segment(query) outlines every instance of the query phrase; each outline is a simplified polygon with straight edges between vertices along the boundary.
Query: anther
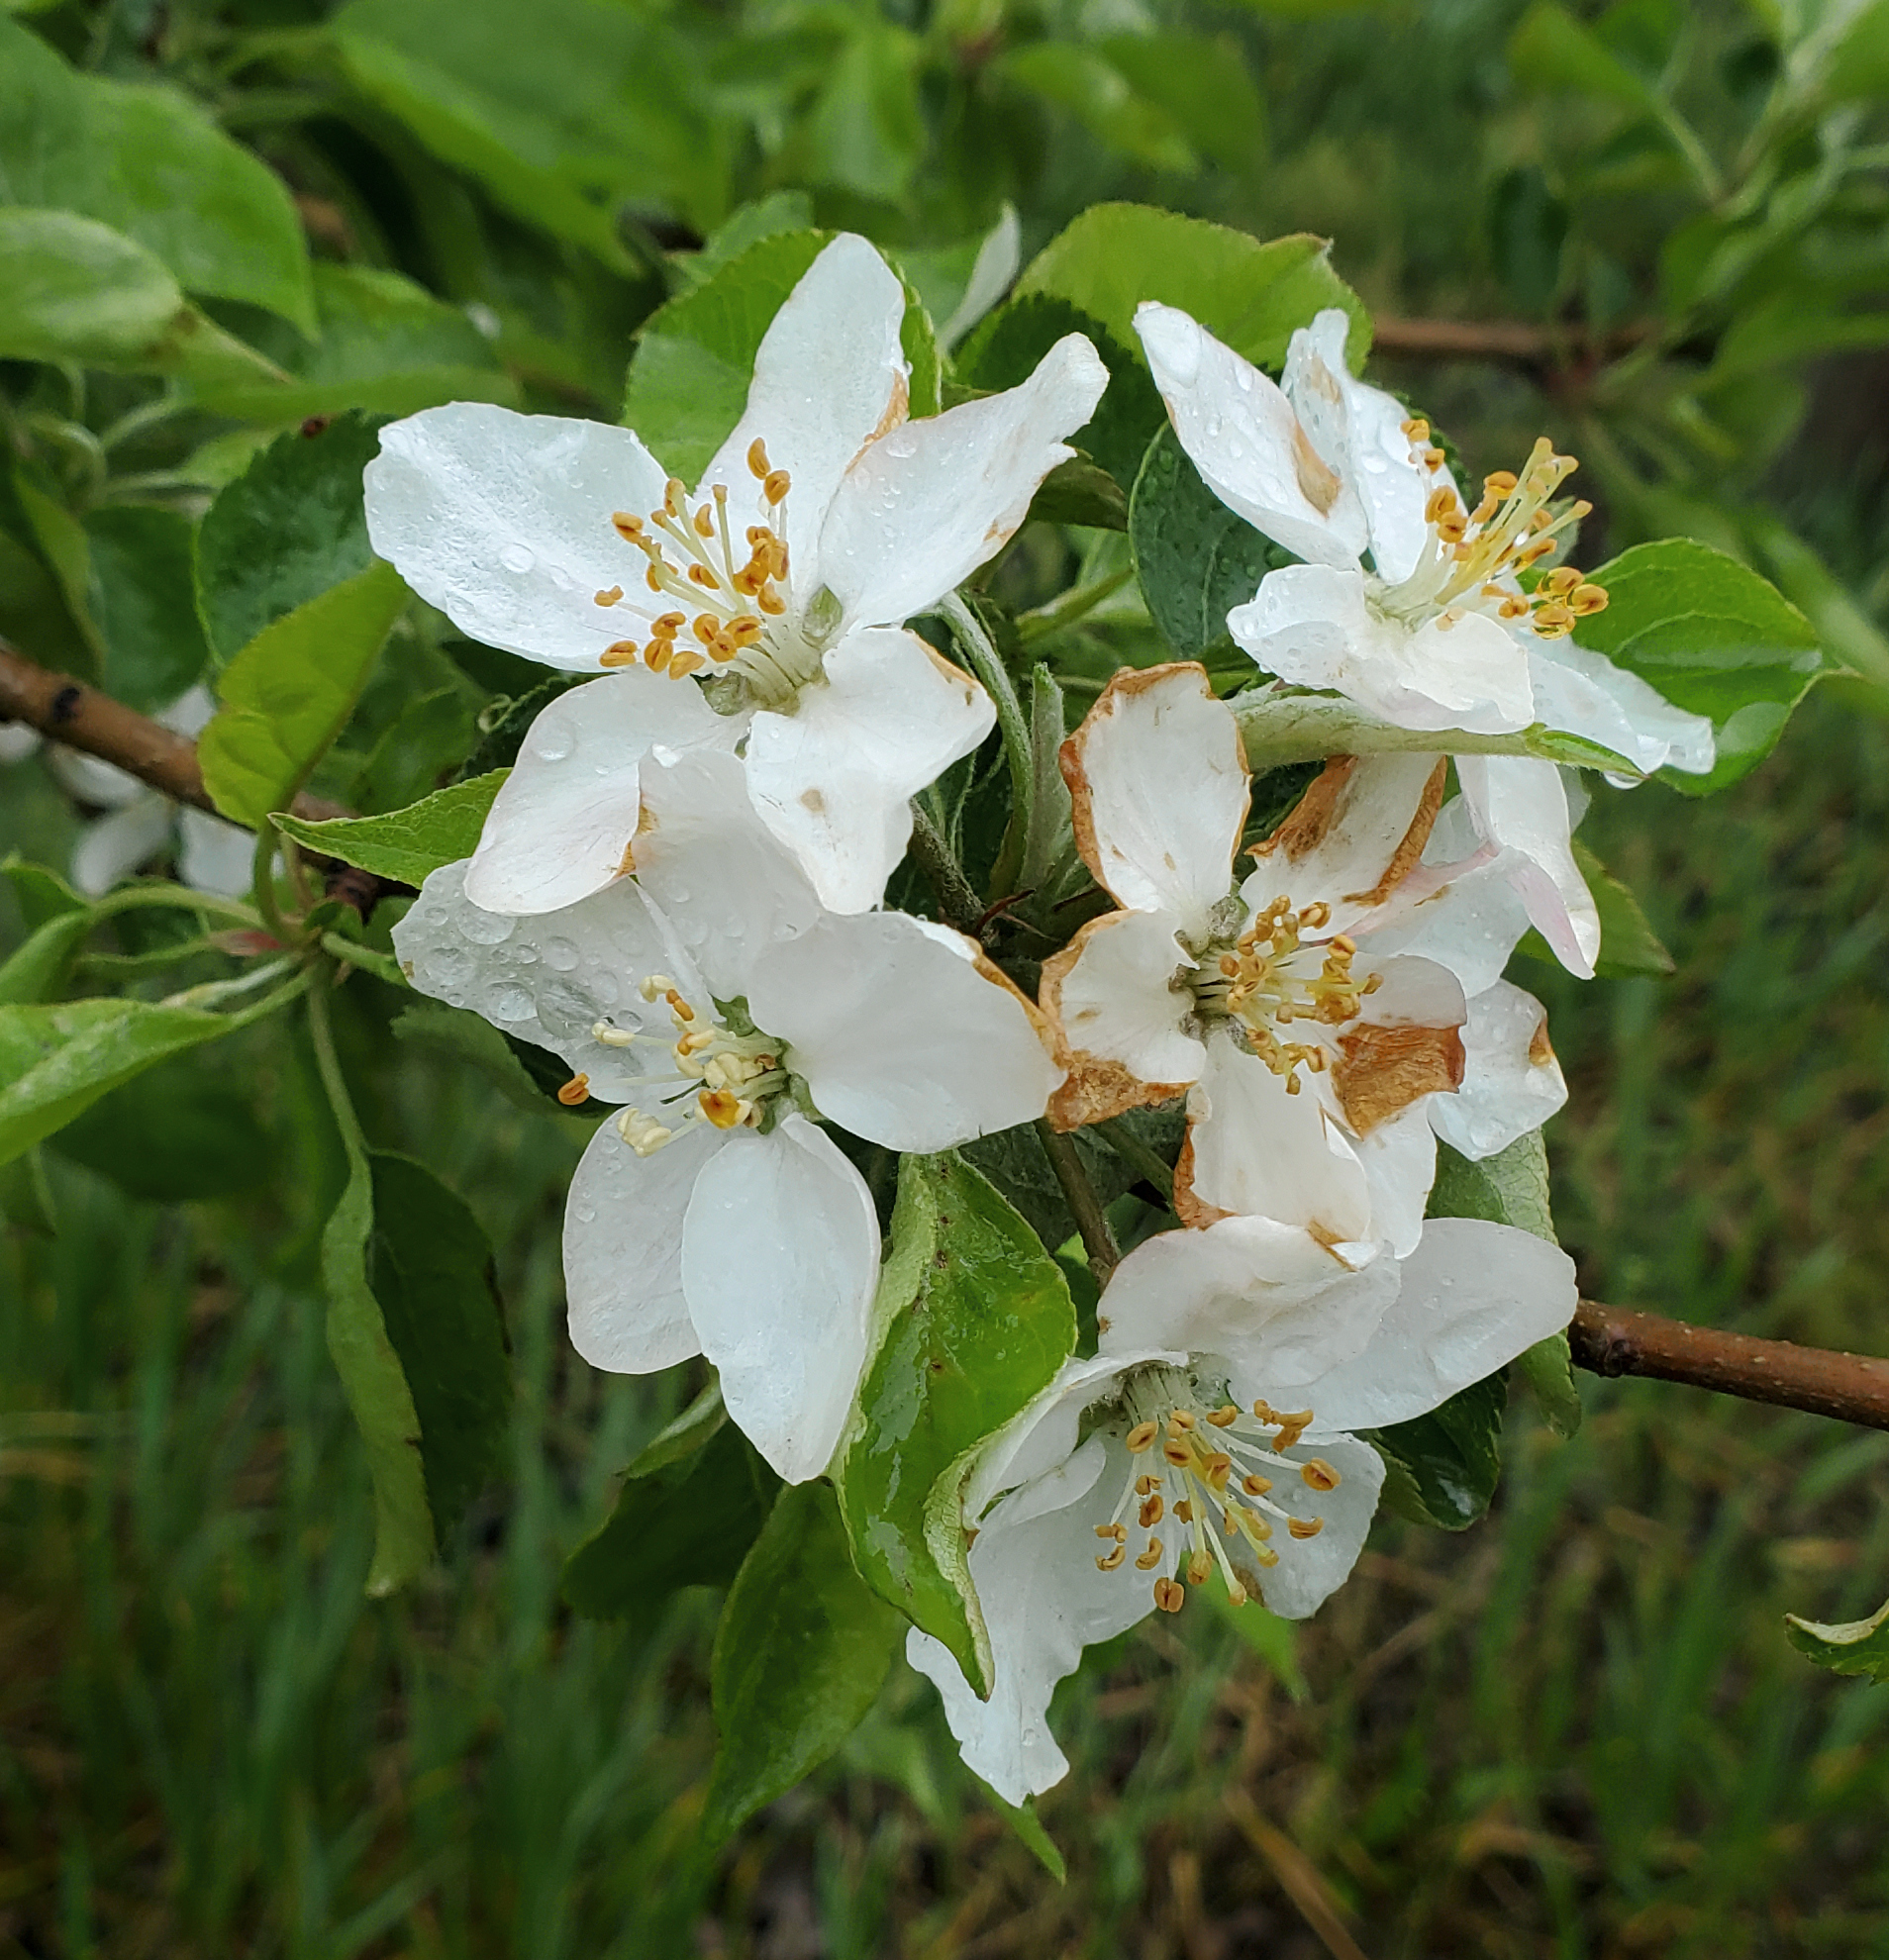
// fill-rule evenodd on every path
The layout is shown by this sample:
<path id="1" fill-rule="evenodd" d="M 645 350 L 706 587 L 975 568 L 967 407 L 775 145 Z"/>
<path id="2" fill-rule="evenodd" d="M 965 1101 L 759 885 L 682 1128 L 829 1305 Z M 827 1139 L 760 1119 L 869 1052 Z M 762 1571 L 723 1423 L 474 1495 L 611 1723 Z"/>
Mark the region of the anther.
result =
<path id="1" fill-rule="evenodd" d="M 1294 1517 L 1288 1519 L 1288 1533 L 1293 1539 L 1303 1541 L 1317 1536 L 1322 1531 L 1324 1522 L 1322 1517 L 1308 1519 Z"/>
<path id="2" fill-rule="evenodd" d="M 1301 1477 L 1306 1485 L 1323 1493 L 1334 1491 L 1340 1486 L 1342 1479 L 1337 1469 L 1324 1459 L 1314 1458 L 1301 1465 Z"/>
<path id="3" fill-rule="evenodd" d="M 645 523 L 641 517 L 627 512 L 615 512 L 612 516 L 613 526 L 627 541 L 637 542 L 643 538 Z"/>
<path id="4" fill-rule="evenodd" d="M 1160 1520 L 1164 1514 L 1164 1500 L 1160 1493 L 1156 1492 L 1149 1495 L 1141 1507 L 1139 1514 L 1139 1522 L 1142 1528 L 1147 1529 Z"/>
<path id="5" fill-rule="evenodd" d="M 619 667 L 633 663 L 638 658 L 639 650 L 637 642 L 625 639 L 612 642 L 599 656 L 599 664 L 607 668 Z"/>
<path id="6" fill-rule="evenodd" d="M 580 1071 L 556 1090 L 556 1100 L 565 1107 L 577 1107 L 589 1099 L 589 1076 Z"/>
<path id="7" fill-rule="evenodd" d="M 1150 1570 L 1161 1561 L 1163 1550 L 1161 1541 L 1156 1538 L 1150 1538 L 1145 1549 L 1135 1561 L 1138 1569 L 1145 1571 Z"/>
<path id="8" fill-rule="evenodd" d="M 1190 1583 L 1196 1586 L 1204 1584 L 1211 1575 L 1214 1567 L 1213 1555 L 1203 1548 L 1195 1551 L 1189 1558 L 1186 1568 L 1187 1577 Z"/>
<path id="9" fill-rule="evenodd" d="M 1094 1533 L 1097 1537 L 1117 1542 L 1125 1542 L 1127 1535 L 1127 1527 L 1118 1523 L 1107 1523 L 1094 1526 Z"/>
<path id="10" fill-rule="evenodd" d="M 1272 1489 L 1272 1481 L 1254 1473 L 1250 1473 L 1242 1478 L 1242 1488 L 1247 1496 L 1263 1496 Z"/>
<path id="11" fill-rule="evenodd" d="M 772 471 L 763 440 L 757 438 L 751 442 L 746 454 L 746 464 L 751 474 L 757 479 L 764 481 Z"/>
<path id="12" fill-rule="evenodd" d="M 763 481 L 762 488 L 764 499 L 770 507 L 777 507 L 785 498 L 789 492 L 791 480 L 788 471 L 777 469 L 768 472 Z"/>
<path id="13" fill-rule="evenodd" d="M 1236 1404 L 1228 1403 L 1221 1408 L 1207 1415 L 1206 1420 L 1212 1425 L 1223 1428 L 1233 1425 L 1240 1420 L 1240 1412 Z"/>
<path id="14" fill-rule="evenodd" d="M 1106 1572 L 1113 1571 L 1121 1567 L 1126 1558 L 1126 1546 L 1118 1543 L 1111 1552 L 1095 1559 L 1095 1563 L 1098 1570 Z"/>
<path id="15" fill-rule="evenodd" d="M 1179 1614 L 1185 1602 L 1185 1590 L 1176 1580 L 1166 1578 L 1155 1581 L 1153 1590 L 1155 1605 L 1161 1611 L 1172 1614 Z"/>
<path id="16" fill-rule="evenodd" d="M 597 591 L 593 596 L 593 603 L 602 608 L 609 608 L 620 602 L 624 595 L 624 590 L 620 584 Z"/>
<path id="17" fill-rule="evenodd" d="M 1138 1424 L 1130 1431 L 1126 1439 L 1126 1445 L 1131 1453 L 1140 1454 L 1151 1447 L 1158 1433 L 1156 1423 L 1149 1421 Z"/>
<path id="18" fill-rule="evenodd" d="M 1168 1419 L 1170 1433 L 1189 1431 L 1195 1427 L 1195 1418 L 1190 1411 L 1176 1409 L 1170 1411 Z"/>

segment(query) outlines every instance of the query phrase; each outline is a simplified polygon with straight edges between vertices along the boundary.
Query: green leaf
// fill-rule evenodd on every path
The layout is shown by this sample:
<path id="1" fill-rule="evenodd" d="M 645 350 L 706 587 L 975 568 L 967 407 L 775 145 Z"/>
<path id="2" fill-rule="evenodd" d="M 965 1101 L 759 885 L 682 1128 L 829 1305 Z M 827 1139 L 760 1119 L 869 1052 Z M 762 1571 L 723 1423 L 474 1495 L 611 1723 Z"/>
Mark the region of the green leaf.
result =
<path id="1" fill-rule="evenodd" d="M 699 250 L 672 253 L 669 261 L 681 291 L 695 288 L 761 239 L 814 227 L 813 198 L 804 190 L 786 189 L 772 192 L 739 207 L 711 233 Z"/>
<path id="2" fill-rule="evenodd" d="M 1867 1619 L 1848 1622 L 1827 1623 L 1811 1621 L 1794 1615 L 1786 1615 L 1787 1633 L 1792 1645 L 1820 1666 L 1839 1675 L 1864 1676 L 1879 1683 L 1889 1682 L 1889 1603 Z"/>
<path id="3" fill-rule="evenodd" d="M 1128 525 L 1138 575 L 1150 616 L 1174 652 L 1183 659 L 1198 659 L 1216 642 L 1226 642 L 1228 612 L 1250 601 L 1265 573 L 1296 560 L 1218 500 L 1202 479 L 1171 429 L 1164 426 L 1149 444 L 1135 483 Z"/>
<path id="4" fill-rule="evenodd" d="M 39 923 L 24 941 L 0 965 L 0 1005 L 21 1005 L 41 1003 L 57 990 L 74 949 L 90 930 L 92 922 L 88 907 L 58 912 Z"/>
<path id="5" fill-rule="evenodd" d="M 883 202 L 894 202 L 905 195 L 924 152 L 926 131 L 917 82 L 925 47 L 915 34 L 881 18 L 876 9 L 862 12 L 826 76 L 806 120 L 807 177 L 811 182 L 835 185 Z"/>
<path id="6" fill-rule="evenodd" d="M 92 569 L 90 543 L 84 526 L 58 497 L 40 485 L 23 460 L 12 470 L 11 487 L 16 507 L 43 562 L 51 572 L 79 637 L 103 666 L 105 643 L 92 614 Z"/>
<path id="7" fill-rule="evenodd" d="M 1024 1125 L 978 1138 L 962 1147 L 960 1153 L 1018 1211 L 1044 1246 L 1057 1247 L 1076 1233 L 1076 1225 L 1034 1125 Z M 1084 1127 L 1070 1134 L 1092 1185 L 1105 1206 L 1125 1192 L 1137 1181 L 1137 1172 L 1106 1142 L 1106 1132 Z M 1177 1151 L 1183 1119 L 1178 1112 L 1132 1112 L 1125 1121 L 1171 1163 Z"/>
<path id="8" fill-rule="evenodd" d="M 986 1785 L 984 1793 L 986 1800 L 1004 1820 L 1019 1839 L 1036 1857 L 1049 1876 L 1060 1886 L 1067 1883 L 1066 1862 L 1038 1816 L 1033 1802 L 1028 1800 L 1023 1806 L 1013 1806 Z"/>
<path id="9" fill-rule="evenodd" d="M 219 1198 L 254 1190 L 275 1175 L 278 1146 L 249 1101 L 249 1078 L 242 1050 L 178 1055 L 126 1082 L 63 1127 L 50 1142 L 57 1154 L 107 1177 L 134 1198 L 167 1204 Z"/>
<path id="10" fill-rule="evenodd" d="M 1254 364 L 1279 366 L 1292 333 L 1326 307 L 1342 307 L 1353 320 L 1346 352 L 1355 370 L 1370 346 L 1368 320 L 1360 301 L 1331 268 L 1327 242 L 1302 234 L 1263 244 L 1238 231 L 1150 207 L 1129 204 L 1100 204 L 1083 212 L 1023 271 L 1016 291 L 1057 295 L 1097 318 L 1124 346 L 1137 346 L 1132 320 L 1137 304 L 1151 298 L 1183 309 Z"/>
<path id="11" fill-rule="evenodd" d="M 971 1452 L 1048 1383 L 1074 1344 L 1075 1317 L 1067 1281 L 1027 1224 L 986 1179 L 954 1154 L 903 1157 L 890 1242 L 875 1304 L 875 1348 L 835 1460 L 835 1483 L 860 1576 L 909 1617 L 947 1645 L 973 1683 L 990 1681 L 989 1643 L 970 1583 L 957 1501 Z"/>
<path id="12" fill-rule="evenodd" d="M 712 1696 L 721 1741 L 704 1807 L 702 1834 L 709 1843 L 725 1841 L 757 1810 L 785 1792 L 838 1748 L 875 1700 L 905 1630 L 901 1617 L 863 1584 L 852 1567 L 833 1491 L 816 1482 L 784 1489 L 733 1585 L 717 1631 L 712 1662 Z"/>
<path id="13" fill-rule="evenodd" d="M 1478 1520 L 1486 1512 L 1500 1475 L 1499 1437 L 1507 1396 L 1506 1381 L 1498 1374 L 1457 1393 L 1428 1415 L 1366 1433 L 1386 1461 L 1385 1503 L 1404 1517 L 1441 1528 L 1459 1531 Z"/>
<path id="14" fill-rule="evenodd" d="M 1686 794 L 1707 794 L 1742 777 L 1773 748 L 1797 703 L 1828 667 L 1815 628 L 1764 579 L 1732 557 L 1689 539 L 1675 539 L 1634 546 L 1589 575 L 1609 592 L 1609 606 L 1579 623 L 1577 643 L 1643 677 L 1674 705 L 1711 718 L 1718 743 L 1718 763 L 1708 775 L 1662 770 L 1661 778 Z"/>
<path id="15" fill-rule="evenodd" d="M 274 364 L 219 328 L 185 300 L 174 276 L 153 253 L 116 230 L 66 211 L 0 207 L 0 357 L 78 363 L 104 369 L 181 374 L 196 381 L 277 375 Z"/>
<path id="16" fill-rule="evenodd" d="M 272 817 L 277 829 L 311 848 L 381 877 L 418 887 L 433 870 L 473 854 L 488 811 L 509 770 L 500 769 L 442 789 L 403 810 L 366 818 L 306 821 L 278 812 Z"/>
<path id="17" fill-rule="evenodd" d="M 1298 1622 L 1279 1617 L 1254 1600 L 1236 1608 L 1222 1587 L 1209 1585 L 1196 1595 L 1229 1626 L 1279 1681 L 1294 1705 L 1304 1706 L 1312 1694 L 1297 1653 Z"/>
<path id="18" fill-rule="evenodd" d="M 1624 106 L 1645 115 L 1658 116 L 1660 103 L 1649 83 L 1613 53 L 1591 30 L 1552 0 L 1536 0 L 1513 34 L 1508 49 L 1510 66 L 1522 82 L 1564 87 Z"/>
<path id="19" fill-rule="evenodd" d="M 1198 156 L 1183 128 L 1169 109 L 1143 96 L 1134 87 L 1130 74 L 1098 50 L 1077 43 L 1044 40 L 1013 49 L 992 64 L 995 74 L 1051 105 L 1066 111 L 1109 148 L 1157 170 L 1188 174 L 1200 167 Z"/>
<path id="20" fill-rule="evenodd" d="M 1630 888 L 1609 872 L 1586 845 L 1578 839 L 1573 840 L 1574 859 L 1597 905 L 1602 941 L 1596 964 L 1596 975 L 1607 978 L 1644 976 L 1665 978 L 1675 971 L 1673 957 L 1654 931 Z"/>
<path id="21" fill-rule="evenodd" d="M 166 709 L 202 676 L 210 653 L 196 610 L 193 589 L 193 525 L 178 513 L 151 506 L 120 505 L 93 509 L 84 518 L 90 576 L 89 609 L 103 638 L 102 686 L 114 698 L 149 715 Z"/>
<path id="22" fill-rule="evenodd" d="M 389 1025 L 393 1037 L 417 1049 L 445 1056 L 456 1065 L 471 1065 L 515 1107 L 540 1116 L 547 1112 L 549 1093 L 533 1079 L 503 1033 L 476 1014 L 429 1004 L 403 1009 Z"/>
<path id="23" fill-rule="evenodd" d="M 40 38 L 0 16 L 0 199 L 12 205 L 61 208 L 115 229 L 156 256 L 184 290 L 268 308 L 308 332 L 315 330 L 307 247 L 287 187 L 257 156 L 221 131 L 199 104 L 167 88 L 75 72 Z"/>
<path id="24" fill-rule="evenodd" d="M 377 561 L 366 570 L 311 600 L 264 629 L 241 650 L 221 678 L 221 707 L 199 740 L 198 751 L 206 786 L 224 816 L 256 829 L 286 803 L 346 723 L 373 662 L 407 601 L 407 589 L 391 567 Z"/>
<path id="25" fill-rule="evenodd" d="M 670 1592 L 689 1585 L 725 1586 L 735 1578 L 766 1519 L 781 1483 L 726 1416 L 718 1383 L 712 1383 L 628 1466 L 612 1517 L 565 1561 L 561 1587 L 563 1597 L 576 1613 L 598 1618 L 649 1617 Z"/>
<path id="26" fill-rule="evenodd" d="M 1233 36 L 1168 33 L 1113 35 L 1098 44 L 1101 54 L 1122 74 L 1143 102 L 1165 113 L 1189 144 L 1217 162 L 1236 168 L 1256 162 L 1264 149 L 1265 104 L 1252 79 L 1240 45 Z"/>
<path id="27" fill-rule="evenodd" d="M 378 452 L 380 421 L 349 414 L 308 433 L 292 432 L 278 437 L 219 493 L 201 522 L 196 546 L 196 605 L 216 659 L 227 663 L 265 628 L 327 590 L 366 570 L 375 561 L 365 525 L 362 471 Z"/>
<path id="28" fill-rule="evenodd" d="M 1821 64 L 1822 94 L 1831 101 L 1858 101 L 1876 105 L 1889 90 L 1889 0 L 1865 0 L 1844 23 Z M 1839 11 L 1832 8 L 1825 13 L 1826 19 Z"/>
<path id="29" fill-rule="evenodd" d="M 235 1018 L 193 1008 L 122 998 L 93 998 L 52 1005 L 0 1005 L 0 1162 L 5 1162 L 55 1131 L 111 1090 L 163 1059 L 230 1031 Z"/>

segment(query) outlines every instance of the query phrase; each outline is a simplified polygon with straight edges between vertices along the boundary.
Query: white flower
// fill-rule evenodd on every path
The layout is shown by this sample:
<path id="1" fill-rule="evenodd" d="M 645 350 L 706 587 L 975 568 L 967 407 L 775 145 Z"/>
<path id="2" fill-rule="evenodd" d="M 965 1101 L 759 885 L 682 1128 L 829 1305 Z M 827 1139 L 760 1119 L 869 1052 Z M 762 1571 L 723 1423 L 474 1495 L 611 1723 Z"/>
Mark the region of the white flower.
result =
<path id="1" fill-rule="evenodd" d="M 47 760 L 55 777 L 74 799 L 109 813 L 85 825 L 74 846 L 68 872 L 75 888 L 87 897 L 99 897 L 154 855 L 170 846 L 175 833 L 178 878 L 190 889 L 232 898 L 249 891 L 255 840 L 249 833 L 195 808 L 178 805 L 111 763 L 56 743 L 48 744 Z M 196 685 L 154 718 L 177 734 L 195 736 L 210 720 L 215 705 L 206 689 Z M 0 725 L 0 764 L 23 760 L 39 746 L 39 735 L 27 726 Z"/>
<path id="2" fill-rule="evenodd" d="M 936 603 L 1009 539 L 1045 472 L 1071 453 L 1060 440 L 1088 420 L 1107 380 L 1100 358 L 1080 335 L 1060 341 L 1022 387 L 908 424 L 902 286 L 865 240 L 843 234 L 824 249 L 764 334 L 745 414 L 692 494 L 626 429 L 462 403 L 428 411 L 388 428 L 367 476 L 367 517 L 375 549 L 475 638 L 571 671 L 620 670 L 558 700 L 541 719 L 490 815 L 468 887 L 486 908 L 523 914 L 556 910 L 615 878 L 637 824 L 639 767 L 650 750 L 745 743 L 747 796 L 835 911 L 874 906 L 909 837 L 908 799 L 988 734 L 995 711 L 980 687 L 899 623 Z"/>
<path id="3" fill-rule="evenodd" d="M 1068 1768 L 1045 1719 L 1054 1684 L 1077 1667 L 1082 1648 L 1123 1631 L 1155 1608 L 1178 1612 L 1187 1588 L 1219 1577 L 1236 1604 L 1256 1596 L 1284 1617 L 1309 1617 L 1348 1575 L 1363 1544 L 1384 1476 L 1376 1451 L 1349 1432 L 1414 1419 L 1566 1323 L 1576 1303 L 1572 1263 L 1553 1245 L 1512 1227 L 1460 1220 L 1433 1221 L 1416 1252 L 1400 1262 L 1372 1245 L 1328 1246 L 1266 1219 L 1243 1218 L 1149 1238 L 1121 1264 L 1102 1299 L 1104 1355 L 1066 1363 L 1057 1380 L 985 1446 L 965 1487 L 964 1523 L 975 1530 L 968 1565 L 990 1640 L 993 1694 L 980 1702 L 944 1645 L 916 1628 L 907 1635 L 907 1659 L 936 1682 L 965 1762 L 1013 1805 L 1056 1783 Z"/>
<path id="4" fill-rule="evenodd" d="M 465 897 L 466 861 L 434 873 L 393 937 L 415 986 L 562 1055 L 574 1072 L 565 1100 L 593 1098 L 626 1106 L 596 1130 L 573 1181 L 565 1217 L 564 1257 L 572 1341 L 597 1367 L 648 1373 L 702 1351 L 718 1366 L 730 1413 L 784 1478 L 817 1476 L 832 1453 L 865 1358 L 880 1240 L 866 1185 L 807 1109 L 892 1150 L 936 1151 L 1038 1117 L 1058 1079 L 1024 1001 L 960 934 L 899 913 L 830 914 L 741 796 L 739 762 L 711 749 L 647 767 L 638 874 L 555 913 L 523 919 L 484 911 Z"/>
<path id="5" fill-rule="evenodd" d="M 1236 723 L 1195 664 L 1119 674 L 1063 749 L 1078 842 L 1091 871 L 1124 909 L 1091 921 L 1044 966 L 1042 997 L 1068 1076 L 1051 1104 L 1051 1121 L 1069 1128 L 1188 1091 L 1189 1130 L 1176 1172 L 1176 1204 L 1183 1221 L 1201 1224 L 1230 1213 L 1257 1213 L 1344 1240 L 1387 1238 L 1400 1254 L 1417 1243 L 1436 1157 L 1424 1105 L 1463 1080 L 1465 998 L 1456 977 L 1433 956 L 1380 957 L 1368 934 L 1371 917 L 1418 862 L 1442 797 L 1442 769 L 1430 758 L 1386 757 L 1335 765 L 1259 852 L 1257 866 L 1234 892 L 1234 859 L 1248 812 L 1249 786 Z"/>

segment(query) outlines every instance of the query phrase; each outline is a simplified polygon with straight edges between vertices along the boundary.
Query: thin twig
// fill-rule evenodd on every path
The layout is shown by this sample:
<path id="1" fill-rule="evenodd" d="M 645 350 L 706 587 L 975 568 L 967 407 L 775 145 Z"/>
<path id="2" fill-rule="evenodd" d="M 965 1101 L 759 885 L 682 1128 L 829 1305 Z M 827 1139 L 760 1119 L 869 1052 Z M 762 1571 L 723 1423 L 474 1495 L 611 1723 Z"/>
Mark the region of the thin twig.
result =
<path id="1" fill-rule="evenodd" d="M 1604 1377 L 1642 1376 L 1704 1388 L 1747 1400 L 1791 1408 L 1880 1429 L 1889 1429 L 1889 1360 L 1747 1336 L 1583 1300 L 1568 1330 L 1574 1364 Z"/>
<path id="2" fill-rule="evenodd" d="M 1089 1179 L 1071 1136 L 1054 1129 L 1045 1118 L 1035 1124 L 1052 1170 L 1076 1224 L 1091 1270 L 1099 1286 L 1105 1286 L 1122 1257 L 1099 1197 Z"/>
<path id="3" fill-rule="evenodd" d="M 1575 326 L 1557 332 L 1532 323 L 1509 321 L 1467 322 L 1455 320 L 1379 318 L 1373 323 L 1373 348 L 1379 353 L 1419 360 L 1472 360 L 1514 363 L 1534 367 L 1561 366 L 1571 353 L 1604 360 L 1616 358 L 1656 336 L 1657 328 L 1649 322 L 1601 331 Z"/>

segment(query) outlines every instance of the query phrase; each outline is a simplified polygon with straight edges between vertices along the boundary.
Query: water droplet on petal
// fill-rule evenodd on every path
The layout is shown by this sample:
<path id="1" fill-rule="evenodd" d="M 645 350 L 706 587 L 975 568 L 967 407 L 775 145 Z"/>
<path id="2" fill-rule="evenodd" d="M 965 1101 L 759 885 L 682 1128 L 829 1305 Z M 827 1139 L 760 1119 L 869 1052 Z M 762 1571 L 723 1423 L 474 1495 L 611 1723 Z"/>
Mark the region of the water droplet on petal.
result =
<path id="1" fill-rule="evenodd" d="M 573 742 L 569 732 L 560 729 L 541 727 L 531 737 L 530 744 L 533 753 L 537 758 L 548 762 L 560 761 L 571 753 Z"/>
<path id="2" fill-rule="evenodd" d="M 522 986 L 507 983 L 493 989 L 489 997 L 489 1013 L 500 1021 L 520 1022 L 530 1019 L 535 1011 L 531 994 Z"/>
<path id="3" fill-rule="evenodd" d="M 480 945 L 497 945 L 509 938 L 515 928 L 516 922 L 512 917 L 467 907 L 458 922 L 460 931 L 466 939 Z"/>
<path id="4" fill-rule="evenodd" d="M 579 954 L 576 944 L 567 938 L 557 936 L 547 940 L 543 949 L 546 962 L 556 971 L 565 972 L 572 970 L 578 962 Z"/>
<path id="5" fill-rule="evenodd" d="M 536 563 L 535 553 L 528 547 L 520 543 L 513 543 L 504 547 L 501 553 L 501 560 L 506 569 L 516 574 L 523 575 L 532 571 Z"/>

